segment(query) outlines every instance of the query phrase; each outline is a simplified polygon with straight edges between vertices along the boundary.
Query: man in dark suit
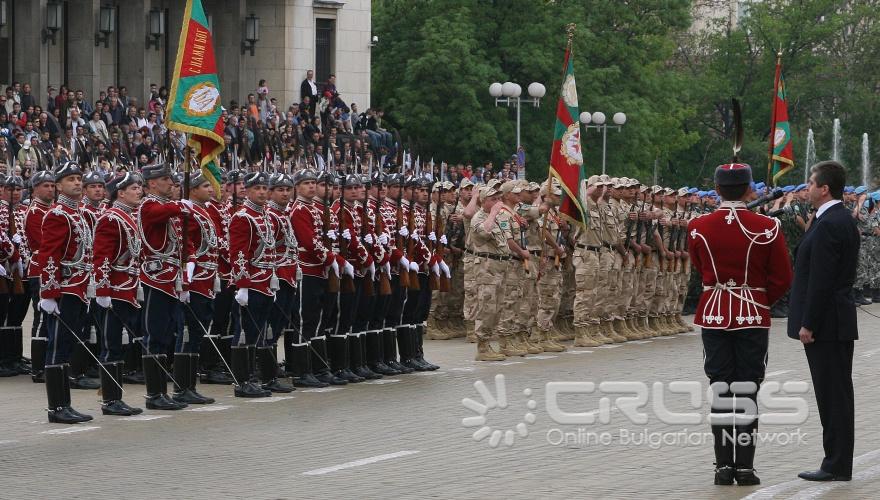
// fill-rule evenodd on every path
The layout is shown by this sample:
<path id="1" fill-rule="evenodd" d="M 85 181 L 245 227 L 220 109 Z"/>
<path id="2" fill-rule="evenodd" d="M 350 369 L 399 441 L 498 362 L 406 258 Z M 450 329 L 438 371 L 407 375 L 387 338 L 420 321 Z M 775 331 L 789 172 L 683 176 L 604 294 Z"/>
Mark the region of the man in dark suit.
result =
<path id="1" fill-rule="evenodd" d="M 788 328 L 788 336 L 803 342 L 811 374 L 823 431 L 824 458 L 818 470 L 799 473 L 799 477 L 813 481 L 851 480 L 854 440 L 854 395 L 852 377 L 854 342 L 858 337 L 856 312 L 852 289 L 856 274 L 860 237 L 852 215 L 841 202 L 845 181 L 845 169 L 836 161 L 825 161 L 812 166 L 808 187 L 810 202 L 817 211 L 795 253 L 795 278 L 791 289 Z"/>
<path id="2" fill-rule="evenodd" d="M 312 117 L 315 113 L 315 106 L 318 100 L 318 95 L 319 93 L 317 85 L 314 78 L 314 74 L 313 70 L 308 70 L 307 72 L 306 79 L 302 80 L 300 93 L 301 101 L 304 101 L 304 97 L 309 97 L 309 112 Z"/>

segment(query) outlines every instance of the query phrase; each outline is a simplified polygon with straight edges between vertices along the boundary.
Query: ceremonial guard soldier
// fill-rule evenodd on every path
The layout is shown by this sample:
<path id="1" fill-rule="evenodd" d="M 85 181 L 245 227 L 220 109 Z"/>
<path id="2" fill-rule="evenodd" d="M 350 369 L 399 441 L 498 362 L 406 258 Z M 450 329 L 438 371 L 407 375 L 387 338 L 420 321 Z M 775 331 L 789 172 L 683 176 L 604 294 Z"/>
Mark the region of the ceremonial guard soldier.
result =
<path id="1" fill-rule="evenodd" d="M 23 357 L 23 342 L 22 323 L 26 315 L 30 298 L 23 283 L 24 269 L 28 253 L 25 243 L 19 230 L 23 222 L 24 208 L 20 202 L 24 185 L 23 178 L 12 175 L 3 181 L 3 197 L 0 203 L 0 229 L 4 238 L 12 242 L 15 251 L 2 263 L 4 275 L 0 279 L 0 326 L 0 341 L 0 375 L 10 376 L 30 373 L 31 368 Z"/>
<path id="2" fill-rule="evenodd" d="M 140 271 L 141 239 L 134 216 L 142 198 L 142 180 L 139 174 L 127 172 L 111 180 L 108 186 L 112 205 L 98 217 L 94 231 L 94 249 L 96 304 L 95 319 L 102 341 L 99 359 L 102 366 L 101 371 L 102 413 L 106 415 L 130 416 L 142 413 L 142 409 L 131 407 L 122 400 L 122 387 L 124 371 L 122 333 L 124 329 L 128 330 L 130 339 L 139 328 L 140 305 L 137 300 L 140 287 Z"/>
<path id="3" fill-rule="evenodd" d="M 83 198 L 81 203 L 83 215 L 92 230 L 93 234 L 97 219 L 106 208 L 104 203 L 106 191 L 104 177 L 99 173 L 92 171 L 83 174 Z M 92 330 L 96 322 L 94 315 L 97 309 L 92 297 L 90 301 L 89 314 L 84 325 L 84 338 L 88 338 L 88 347 L 96 358 L 100 352 L 100 347 L 104 341 L 99 337 L 103 334 L 99 329 Z M 90 375 L 97 372 L 97 367 L 90 367 L 86 373 Z M 87 359 L 91 366 L 91 356 Z"/>
<path id="4" fill-rule="evenodd" d="M 702 278 L 703 289 L 694 322 L 702 328 L 705 373 L 712 384 L 721 383 L 725 384 L 713 399 L 711 419 L 716 463 L 715 484 L 733 484 L 734 479 L 741 485 L 760 484 L 753 468 L 757 427 L 756 402 L 758 387 L 765 377 L 770 321 L 770 307 L 790 286 L 793 274 L 779 220 L 750 212 L 743 201 L 748 198 L 752 176 L 751 169 L 747 164 L 733 163 L 719 166 L 715 172 L 716 189 L 724 200 L 718 210 L 711 214 L 696 218 L 688 224 L 689 255 Z M 718 397 L 730 398 L 729 385 L 735 382 L 753 384 L 751 394 L 737 394 L 754 402 L 750 415 L 730 412 L 729 405 L 718 404 Z"/>
<path id="5" fill-rule="evenodd" d="M 177 337 L 174 359 L 175 392 L 172 397 L 175 401 L 191 404 L 212 404 L 214 399 L 200 394 L 196 389 L 198 375 L 201 346 L 213 319 L 215 293 L 220 289 L 217 267 L 219 246 L 218 241 L 218 234 L 221 228 L 209 212 L 207 204 L 216 194 L 210 181 L 199 172 L 191 178 L 191 186 L 189 196 L 191 213 L 186 217 L 189 243 L 193 250 L 186 265 L 186 280 L 189 288 L 181 294 L 187 327 L 183 335 Z M 209 339 L 203 343 L 211 343 L 214 339 Z"/>
<path id="6" fill-rule="evenodd" d="M 172 173 L 165 164 L 143 167 L 146 195 L 140 206 L 136 220 L 142 240 L 141 279 L 144 291 L 141 326 L 143 330 L 142 344 L 144 348 L 143 365 L 147 394 L 147 409 L 174 410 L 185 408 L 187 404 L 174 401 L 167 393 L 168 364 L 166 354 L 174 349 L 174 336 L 177 330 L 177 321 L 181 306 L 180 299 L 185 298 L 181 265 L 181 254 L 192 255 L 191 249 L 181 249 L 182 216 L 193 203 L 188 200 L 174 202 L 171 198 L 174 187 Z"/>
<path id="7" fill-rule="evenodd" d="M 244 181 L 246 197 L 242 207 L 232 215 L 229 232 L 233 283 L 237 288 L 235 299 L 241 309 L 240 316 L 241 328 L 233 339 L 232 356 L 232 371 L 237 383 L 234 393 L 236 397 L 271 397 L 271 390 L 263 388 L 251 381 L 257 361 L 257 347 L 259 346 L 259 364 L 262 372 L 271 365 L 274 375 L 275 362 L 270 348 L 265 348 L 265 332 L 278 284 L 274 270 L 275 258 L 274 230 L 265 210 L 268 195 L 269 175 L 260 171 L 246 174 Z"/>
<path id="8" fill-rule="evenodd" d="M 297 298 L 298 338 L 288 340 L 291 348 L 291 356 L 287 356 L 287 371 L 292 374 L 294 385 L 302 387 L 325 387 L 331 383 L 344 386 L 347 382 L 332 375 L 327 364 L 326 337 L 321 330 L 322 306 L 327 287 L 328 272 L 338 279 L 338 265 L 334 254 L 323 236 L 322 212 L 315 204 L 317 176 L 312 169 L 303 169 L 294 174 L 296 197 L 291 206 L 290 217 L 297 245 L 298 262 L 301 273 Z"/>
<path id="9" fill-rule="evenodd" d="M 84 350 L 84 344 L 79 337 L 88 308 L 89 287 L 92 270 L 92 232 L 82 214 L 80 203 L 82 195 L 82 174 L 76 162 L 66 162 L 55 171 L 55 180 L 59 195 L 57 201 L 51 206 L 44 219 L 38 265 L 41 271 L 40 301 L 39 306 L 47 315 L 48 344 L 46 352 L 45 371 L 49 421 L 59 423 L 78 423 L 92 420 L 91 416 L 79 413 L 70 406 L 70 387 L 75 382 L 70 379 L 71 350 L 78 343 Z M 12 254 L 11 241 L 7 243 L 5 250 Z"/>
<path id="10" fill-rule="evenodd" d="M 384 315 L 382 338 L 385 364 L 390 368 L 401 373 L 411 373 L 415 370 L 398 362 L 397 348 L 403 313 L 403 306 L 407 296 L 409 284 L 408 280 L 410 268 L 410 263 L 406 256 L 406 239 L 409 234 L 406 222 L 408 215 L 408 202 L 402 199 L 405 183 L 403 174 L 396 173 L 386 177 L 387 192 L 379 211 L 382 218 L 384 227 L 391 231 L 392 236 L 389 240 L 389 251 L 392 293 L 388 299 Z"/>
<path id="11" fill-rule="evenodd" d="M 266 207 L 266 215 L 273 228 L 275 267 L 278 285 L 272 310 L 269 316 L 268 328 L 265 334 L 266 346 L 259 349 L 270 349 L 272 362 L 277 361 L 277 343 L 279 338 L 283 333 L 285 347 L 296 334 L 289 330 L 293 321 L 299 321 L 291 317 L 297 298 L 297 243 L 287 209 L 290 199 L 294 181 L 285 173 L 273 173 L 269 179 L 269 197 Z M 293 391 L 293 387 L 278 380 L 276 375 L 277 365 L 270 371 L 268 361 L 261 368 L 261 380 L 264 389 L 284 393 Z M 285 356 L 289 350 L 285 350 Z"/>
<path id="12" fill-rule="evenodd" d="M 31 296 L 33 317 L 31 346 L 32 380 L 36 383 L 44 382 L 44 366 L 46 354 L 46 344 L 48 335 L 45 320 L 45 315 L 38 307 L 40 296 L 40 269 L 38 261 L 39 250 L 41 246 L 43 221 L 44 217 L 55 198 L 55 179 L 52 171 L 39 171 L 31 178 L 32 198 L 23 220 L 22 229 L 30 254 L 26 272 L 28 283 L 29 292 Z"/>

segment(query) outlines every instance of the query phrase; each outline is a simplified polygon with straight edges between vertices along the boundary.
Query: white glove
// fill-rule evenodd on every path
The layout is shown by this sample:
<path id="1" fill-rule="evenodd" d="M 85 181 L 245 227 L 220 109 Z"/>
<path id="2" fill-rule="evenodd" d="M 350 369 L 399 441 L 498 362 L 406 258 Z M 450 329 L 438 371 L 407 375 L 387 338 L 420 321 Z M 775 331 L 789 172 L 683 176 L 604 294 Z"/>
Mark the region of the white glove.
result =
<path id="1" fill-rule="evenodd" d="M 344 266 L 343 270 L 343 274 L 347 275 L 352 278 L 354 278 L 354 269 L 352 265 L 352 264 L 347 261 L 346 260 Z"/>
<path id="2" fill-rule="evenodd" d="M 56 299 L 41 299 L 39 302 L 40 309 L 49 314 L 60 314 L 60 311 Z"/>
<path id="3" fill-rule="evenodd" d="M 450 269 L 447 264 L 443 261 L 442 260 L 438 263 L 441 270 L 442 270 L 446 277 L 451 279 L 451 273 Z"/>
<path id="4" fill-rule="evenodd" d="M 4 265 L 0 265 L 0 277 L 6 277 L 8 274 L 6 269 Z"/>
<path id="5" fill-rule="evenodd" d="M 235 299 L 240 306 L 245 307 L 248 305 L 248 294 L 249 290 L 246 288 L 241 288 L 236 292 Z"/>
<path id="6" fill-rule="evenodd" d="M 369 233 L 365 235 L 363 239 L 365 244 L 372 245 L 374 244 L 374 240 L 371 233 L 370 235 Z"/>
<path id="7" fill-rule="evenodd" d="M 411 238 L 417 242 L 421 242 L 421 238 L 417 232 L 413 232 L 411 236 Z"/>
<path id="8" fill-rule="evenodd" d="M 22 243 L 22 238 L 20 234 L 17 233 L 12 236 L 11 240 L 14 244 L 19 245 Z"/>
<path id="9" fill-rule="evenodd" d="M 389 241 L 389 238 L 387 234 L 383 232 L 379 234 L 378 239 L 379 243 L 382 245 L 387 245 Z"/>
<path id="10" fill-rule="evenodd" d="M 331 229 L 332 230 L 327 231 L 327 238 L 331 240 L 332 241 L 336 241 L 337 237 L 337 235 L 336 231 Z"/>
<path id="11" fill-rule="evenodd" d="M 185 210 L 186 211 L 191 211 L 193 206 L 194 205 L 192 201 L 188 199 L 182 199 L 181 202 L 183 206 L 184 204 Z"/>
<path id="12" fill-rule="evenodd" d="M 382 265 L 382 268 L 385 273 L 385 274 L 390 276 L 391 273 L 390 262 L 386 262 L 386 263 Z"/>
<path id="13" fill-rule="evenodd" d="M 431 269 L 434 274 L 438 276 L 440 275 L 440 269 L 438 264 L 436 263 L 435 263 L 431 265 Z"/>
<path id="14" fill-rule="evenodd" d="M 95 302 L 101 307 L 105 309 L 111 308 L 111 298 L 107 296 L 104 296 L 100 297 L 96 297 Z"/>
<path id="15" fill-rule="evenodd" d="M 375 280 L 375 278 L 376 268 L 375 263 L 371 263 L 367 271 L 369 274 L 371 280 Z"/>
<path id="16" fill-rule="evenodd" d="M 437 239 L 435 234 L 433 231 L 429 233 L 428 238 L 430 241 L 435 242 L 436 242 Z"/>
<path id="17" fill-rule="evenodd" d="M 448 241 L 446 235 L 444 234 L 445 235 L 441 235 L 440 240 L 439 240 L 442 245 L 447 245 Z"/>
<path id="18" fill-rule="evenodd" d="M 398 234 L 403 237 L 405 237 L 409 236 L 409 232 L 406 226 L 402 226 L 398 231 Z"/>
<path id="19" fill-rule="evenodd" d="M 350 241 L 352 237 L 349 229 L 345 229 L 342 233 L 342 237 L 347 241 Z"/>
<path id="20" fill-rule="evenodd" d="M 338 262 L 334 259 L 331 263 L 331 265 L 329 266 L 333 273 L 337 278 L 340 276 L 340 272 Z"/>
<path id="21" fill-rule="evenodd" d="M 187 303 L 187 305 L 190 301 L 190 292 L 188 291 L 181 291 L 178 296 L 180 301 L 183 303 Z"/>
<path id="22" fill-rule="evenodd" d="M 193 262 L 187 262 L 186 266 L 187 282 L 191 282 L 195 272 L 196 264 Z"/>
<path id="23" fill-rule="evenodd" d="M 410 262 L 409 265 L 409 267 L 410 271 L 417 272 L 419 271 L 419 266 L 418 264 L 414 262 Z"/>
<path id="24" fill-rule="evenodd" d="M 402 256 L 400 257 L 399 263 L 400 267 L 404 269 L 409 269 L 409 265 L 410 263 L 406 257 Z"/>

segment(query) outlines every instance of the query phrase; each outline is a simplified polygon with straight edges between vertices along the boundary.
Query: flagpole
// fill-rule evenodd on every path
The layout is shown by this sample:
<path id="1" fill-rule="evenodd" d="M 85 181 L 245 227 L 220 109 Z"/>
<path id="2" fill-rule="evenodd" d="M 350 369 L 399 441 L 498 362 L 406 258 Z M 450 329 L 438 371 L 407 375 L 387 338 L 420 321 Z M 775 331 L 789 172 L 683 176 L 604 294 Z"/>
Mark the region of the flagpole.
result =
<path id="1" fill-rule="evenodd" d="M 772 176 L 773 154 L 775 144 L 776 114 L 776 110 L 778 99 L 779 83 L 781 71 L 781 61 L 782 53 L 780 49 L 777 55 L 774 83 L 774 90 L 771 111 L 771 116 L 770 129 L 768 143 L 768 162 L 766 183 L 770 186 L 775 186 Z"/>
<path id="2" fill-rule="evenodd" d="M 548 202 L 548 212 L 544 214 L 544 219 L 541 230 L 541 249 L 538 264 L 538 270 L 536 279 L 540 280 L 542 273 L 544 260 L 547 244 L 545 235 L 548 226 L 550 206 Z M 571 51 L 576 24 L 570 22 L 566 27 L 567 34 L 566 57 L 566 64 L 563 65 L 562 76 L 563 82 L 568 65 L 568 61 L 571 56 Z M 548 174 L 546 183 L 547 189 L 547 201 L 552 193 L 552 165 L 548 165 Z M 554 260 L 554 266 L 558 269 L 560 265 L 560 260 L 557 254 Z"/>

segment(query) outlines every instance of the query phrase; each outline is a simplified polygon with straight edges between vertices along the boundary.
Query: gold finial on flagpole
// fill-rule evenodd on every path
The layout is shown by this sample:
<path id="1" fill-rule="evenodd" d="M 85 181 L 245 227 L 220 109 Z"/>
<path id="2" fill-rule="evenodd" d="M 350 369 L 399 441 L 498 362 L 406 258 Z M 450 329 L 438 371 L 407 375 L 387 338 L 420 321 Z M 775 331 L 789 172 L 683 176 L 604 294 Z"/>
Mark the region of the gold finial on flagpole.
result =
<path id="1" fill-rule="evenodd" d="M 576 28 L 576 24 L 574 23 L 570 23 L 566 25 L 567 36 L 568 38 L 568 43 L 571 44 L 573 39 L 574 33 Z"/>

